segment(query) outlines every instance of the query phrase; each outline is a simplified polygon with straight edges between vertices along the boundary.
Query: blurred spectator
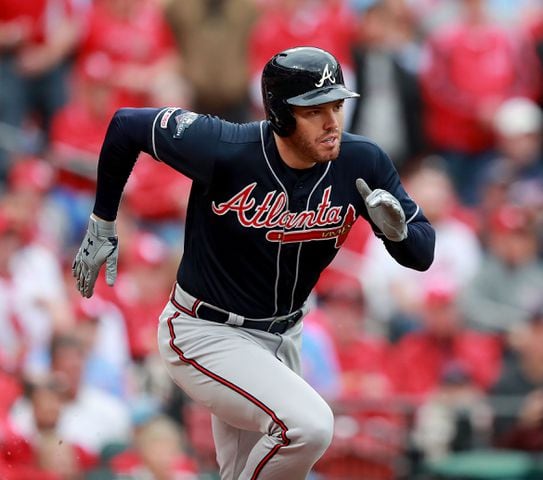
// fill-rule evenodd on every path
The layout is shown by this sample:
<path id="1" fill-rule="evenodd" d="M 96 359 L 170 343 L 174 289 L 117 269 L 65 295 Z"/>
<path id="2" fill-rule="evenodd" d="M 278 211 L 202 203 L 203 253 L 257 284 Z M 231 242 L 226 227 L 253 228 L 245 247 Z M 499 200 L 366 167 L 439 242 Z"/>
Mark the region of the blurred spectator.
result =
<path id="1" fill-rule="evenodd" d="M 356 91 L 361 93 L 361 97 L 357 99 L 352 118 L 347 124 L 349 131 L 366 136 L 383 147 L 397 167 L 404 167 L 405 163 L 423 150 L 422 117 L 422 107 L 418 79 L 420 55 L 416 29 L 406 3 L 402 0 L 373 0 L 365 3 L 365 8 L 359 15 L 358 39 L 353 47 L 354 61 L 353 69 L 356 82 Z"/>
<path id="2" fill-rule="evenodd" d="M 543 114 L 540 107 L 532 100 L 520 97 L 506 100 L 497 110 L 494 122 L 497 140 L 496 160 L 484 172 L 480 204 L 477 210 L 480 220 L 480 229 L 481 239 L 485 246 L 487 241 L 486 234 L 489 228 L 488 224 L 495 211 L 504 205 L 512 202 L 523 206 L 536 223 L 543 225 L 540 211 L 543 204 Z"/>
<path id="3" fill-rule="evenodd" d="M 422 329 L 408 333 L 392 348 L 390 370 L 394 386 L 397 393 L 419 402 L 425 400 L 438 386 L 446 371 L 453 365 L 463 369 L 476 385 L 483 390 L 489 388 L 494 381 L 498 372 L 501 347 L 499 339 L 495 336 L 474 331 L 467 328 L 457 305 L 457 289 L 445 279 L 439 281 L 434 280 L 426 287 L 422 323 Z"/>
<path id="4" fill-rule="evenodd" d="M 10 263 L 11 257 L 15 252 L 18 247 L 19 241 L 10 220 L 0 210 L 0 300 L 0 327 L 2 332 L 0 348 L 2 364 L 2 367 L 8 371 L 21 371 L 24 363 L 27 352 L 27 345 L 24 338 L 21 322 L 17 315 L 15 307 L 10 300 L 12 293 L 12 275 L 10 267 Z"/>
<path id="5" fill-rule="evenodd" d="M 248 59 L 249 37 L 253 25 L 257 18 L 257 12 L 253 0 L 186 0 L 182 1 L 168 0 L 165 7 L 166 15 L 174 33 L 183 63 L 183 71 L 191 89 L 191 108 L 198 112 L 216 115 L 230 121 L 241 122 L 249 120 L 251 115 L 249 97 L 249 68 Z"/>
<path id="6" fill-rule="evenodd" d="M 304 324 L 302 346 L 302 370 L 304 379 L 318 391 L 320 395 L 329 400 L 338 398 L 341 394 L 340 371 L 339 361 L 336 349 L 322 312 L 320 309 L 314 307 L 304 319 Z"/>
<path id="7" fill-rule="evenodd" d="M 368 241 L 373 235 L 371 228 L 368 222 L 358 219 L 353 225 L 343 245 L 327 268 L 322 272 L 318 282 L 315 287 L 315 294 L 320 294 L 321 290 L 326 289 L 328 285 L 332 284 L 337 280 L 342 280 L 345 276 L 357 278 L 364 261 L 364 256 L 369 243 Z"/>
<path id="8" fill-rule="evenodd" d="M 422 30 L 426 34 L 442 27 L 459 17 L 462 13 L 461 1 L 455 0 L 408 0 L 409 6 Z M 539 0 L 484 0 L 488 13 L 490 19 L 508 27 L 514 26 L 516 27 L 521 26 L 527 17 L 533 16 L 538 7 Z M 355 1 L 365 1 L 363 0 L 352 0 Z"/>
<path id="9" fill-rule="evenodd" d="M 51 341 L 51 372 L 57 376 L 63 383 L 62 398 L 62 407 L 59 420 L 56 426 L 56 432 L 62 440 L 79 445 L 92 455 L 98 455 L 108 444 L 116 442 L 128 442 L 131 432 L 129 415 L 126 405 L 115 397 L 98 388 L 83 383 L 83 375 L 85 364 L 85 353 L 82 342 L 73 334 L 56 335 Z M 14 405 L 10 414 L 10 421 L 17 433 L 27 439 L 32 437 L 36 430 L 36 418 L 30 402 L 25 398 L 21 398 Z"/>
<path id="10" fill-rule="evenodd" d="M 511 182 L 534 179 L 543 182 L 543 160 L 542 155 L 543 113 L 538 105 L 530 99 L 521 97 L 515 97 L 507 100 L 498 107 L 494 119 L 494 126 L 497 137 L 497 149 L 503 162 L 511 177 Z"/>
<path id="11" fill-rule="evenodd" d="M 497 209 L 489 219 L 487 235 L 487 251 L 472 281 L 465 285 L 461 297 L 461 307 L 471 327 L 479 330 L 500 333 L 505 333 L 515 326 L 528 320 L 532 306 L 540 300 L 543 289 L 543 264 L 538 255 L 537 232 L 533 221 L 525 209 L 509 204 Z"/>
<path id="12" fill-rule="evenodd" d="M 64 330 L 70 326 L 69 306 L 60 264 L 52 252 L 33 240 L 32 233 L 33 223 L 20 214 L 28 213 L 16 203 L 12 203 L 12 197 L 4 199 L 4 203 L 0 209 L 0 327 L 2 331 L 0 338 L 0 348 L 4 353 L 7 367 L 29 372 L 39 368 L 37 361 L 47 349 L 51 336 L 56 332 Z"/>
<path id="13" fill-rule="evenodd" d="M 51 146 L 48 156 L 57 173 L 53 199 L 58 208 L 63 212 L 66 224 L 60 226 L 64 234 L 62 241 L 65 247 L 69 246 L 86 226 L 88 219 L 88 212 L 92 207 L 96 171 L 99 151 L 110 120 L 116 106 L 115 91 L 108 81 L 114 66 L 105 53 L 90 54 L 80 63 L 74 73 L 73 82 L 75 86 L 74 93 L 70 100 L 53 118 L 51 136 Z"/>
<path id="14" fill-rule="evenodd" d="M 515 97 L 504 101 L 498 108 L 492 123 L 496 136 L 496 160 L 484 170 L 481 194 L 481 200 L 478 206 L 478 212 L 483 222 L 489 219 L 493 211 L 504 204 L 512 201 L 528 205 L 538 201 L 543 197 L 543 113 L 540 107 L 532 100 L 522 97 Z"/>
<path id="15" fill-rule="evenodd" d="M 100 148 L 112 115 L 118 102 L 118 94 L 109 79 L 114 73 L 114 64 L 104 52 L 89 55 L 79 63 L 74 80 L 79 87 L 72 100 L 54 118 L 52 133 L 52 146 L 49 155 L 51 162 L 57 169 L 57 179 L 52 199 L 64 215 L 66 222 L 58 227 L 64 232 L 62 243 L 68 248 L 88 225 L 88 214 L 94 202 L 95 177 Z M 190 185 L 190 181 L 182 175 L 172 176 L 170 167 L 150 160 L 148 155 L 143 154 L 134 170 L 126 189 L 127 207 L 137 218 L 149 223 L 149 228 L 155 227 L 159 233 L 178 242 L 182 236 L 182 224 L 180 220 L 184 218 Z M 150 164 L 154 169 L 150 175 Z"/>
<path id="16" fill-rule="evenodd" d="M 319 282 L 316 298 L 317 302 L 304 321 L 304 339 L 302 343 L 302 357 L 304 365 L 304 378 L 319 391 L 321 395 L 333 400 L 380 399 L 388 396 L 391 391 L 390 384 L 386 375 L 386 359 L 388 351 L 388 344 L 379 331 L 372 331 L 365 305 L 364 294 L 359 280 L 352 276 L 339 274 L 326 278 L 326 282 Z"/>
<path id="17" fill-rule="evenodd" d="M 457 18 L 459 13 L 458 11 L 460 2 L 456 0 L 407 0 L 411 13 L 420 29 L 422 34 L 426 36 L 436 29 L 443 27 L 444 24 L 449 24 Z M 350 0 L 354 2 L 364 2 L 368 0 Z"/>
<path id="18" fill-rule="evenodd" d="M 113 472 L 115 479 L 132 480 L 138 480 L 144 478 L 150 478 L 158 480 L 166 479 L 198 480 L 198 465 L 186 454 L 185 440 L 178 424 L 162 415 L 157 415 L 136 427 L 132 447 L 112 458 L 110 462 L 110 467 Z"/>
<path id="19" fill-rule="evenodd" d="M 509 339 L 510 351 L 504 357 L 500 377 L 490 391 L 494 414 L 494 425 L 493 438 L 496 445 L 503 448 L 541 452 L 543 447 L 543 308 L 538 308 L 527 323 L 515 327 Z"/>
<path id="20" fill-rule="evenodd" d="M 0 0 L 0 95 L 0 181 L 4 178 L 9 160 L 8 151 L 21 154 L 26 148 L 36 153 L 41 151 L 47 142 L 52 118 L 56 110 L 62 106 L 67 99 L 68 93 L 68 78 L 71 56 L 75 50 L 81 30 L 82 18 L 81 5 L 73 0 L 27 0 L 20 2 Z M 31 125 L 37 130 L 40 141 L 35 145 L 29 145 L 29 135 L 24 134 L 23 129 Z"/>
<path id="21" fill-rule="evenodd" d="M 421 79 L 425 104 L 425 130 L 432 149 L 436 149 L 445 159 L 452 179 L 463 203 L 471 205 L 478 203 L 482 169 L 491 161 L 490 152 L 494 145 L 492 119 L 499 104 L 509 97 L 520 96 L 537 99 L 541 92 L 540 79 L 540 68 L 533 47 L 518 29 L 507 29 L 490 20 L 484 0 L 461 0 L 462 16 L 458 23 L 438 29 L 426 41 L 426 57 L 421 74 Z"/>
<path id="22" fill-rule="evenodd" d="M 164 307 L 161 299 L 168 296 L 172 287 L 171 278 L 172 259 L 169 247 L 157 236 L 149 232 L 137 232 L 125 250 L 125 259 L 119 273 L 113 289 L 113 300 L 120 308 L 126 323 L 126 329 L 131 358 L 136 361 L 143 362 L 147 356 L 157 353 L 157 346 L 156 333 L 158 318 Z M 112 290 L 103 283 L 97 287 L 101 292 L 105 289 Z"/>
<path id="23" fill-rule="evenodd" d="M 476 232 L 471 225 L 472 220 L 460 206 L 449 178 L 441 166 L 438 157 L 428 157 L 418 170 L 412 173 L 406 180 L 406 189 L 424 212 L 436 231 L 436 244 L 434 262 L 427 272 L 418 272 L 407 270 L 389 261 L 388 255 L 380 240 L 373 237 L 369 240 L 365 255 L 365 260 L 360 274 L 364 284 L 369 310 L 373 316 L 386 324 L 392 341 L 398 339 L 404 332 L 417 327 L 420 311 L 424 296 L 424 286 L 435 278 L 448 278 L 450 282 L 460 288 L 470 282 L 478 269 L 482 254 Z"/>
<path id="24" fill-rule="evenodd" d="M 313 375 L 307 379 L 314 382 L 316 388 L 326 388 L 318 391 L 331 401 L 336 415 L 336 429 L 331 447 L 315 467 L 315 471 L 324 478 L 334 478 L 342 473 L 357 472 L 356 478 L 369 478 L 372 473 L 378 478 L 389 479 L 396 478 L 392 473 L 394 459 L 400 459 L 403 453 L 407 411 L 400 402 L 396 402 L 387 370 L 389 346 L 385 339 L 377 333 L 368 332 L 368 320 L 362 286 L 356 278 L 346 275 L 337 276 L 319 287 L 318 306 L 304 320 L 303 346 L 302 355 L 306 355 L 304 362 L 308 361 L 306 344 L 309 338 L 314 340 L 315 324 L 320 326 L 320 345 L 330 344 L 319 352 L 328 356 L 312 361 Z M 333 374 L 332 379 L 320 378 Z M 310 330 L 306 331 L 308 319 L 310 323 Z"/>
<path id="25" fill-rule="evenodd" d="M 74 480 L 83 479 L 83 471 L 93 465 L 96 459 L 75 443 L 68 442 L 60 435 L 58 426 L 62 414 L 63 404 L 62 397 L 65 386 L 60 379 L 52 375 L 46 375 L 27 379 L 25 395 L 34 421 L 32 430 L 20 432 L 17 425 L 13 425 L 13 429 L 7 436 L 2 445 L 2 454 L 9 468 L 9 474 L 5 480 L 24 480 L 32 478 L 47 480 Z"/>
<path id="26" fill-rule="evenodd" d="M 328 335 L 333 349 L 329 358 L 332 363 L 331 368 L 337 372 L 336 392 L 332 396 L 337 399 L 372 399 L 389 397 L 391 390 L 391 386 L 386 373 L 386 360 L 388 352 L 388 344 L 381 336 L 367 333 L 365 302 L 362 287 L 359 281 L 353 277 L 344 276 L 321 288 L 319 295 L 319 313 L 318 319 L 324 332 Z"/>
<path id="27" fill-rule="evenodd" d="M 386 369 L 388 344 L 379 334 L 369 332 L 363 291 L 359 281 L 352 276 L 336 274 L 320 284 L 317 296 L 317 303 L 305 318 L 302 345 L 302 357 L 304 378 L 332 403 L 336 417 L 336 429 L 331 447 L 315 467 L 318 478 L 334 478 L 341 473 L 358 472 L 356 478 L 364 478 L 371 473 L 380 478 L 392 479 L 393 459 L 401 458 L 405 431 L 405 411 L 395 402 Z"/>
<path id="28" fill-rule="evenodd" d="M 488 447 L 491 425 L 491 412 L 486 395 L 474 382 L 470 375 L 463 366 L 452 363 L 445 368 L 440 377 L 435 390 L 429 394 L 416 411 L 413 425 L 412 438 L 416 449 L 421 455 L 424 462 L 431 462 L 439 460 L 454 452 Z"/>
<path id="29" fill-rule="evenodd" d="M 92 4 L 87 27 L 82 44 L 78 52 L 78 63 L 85 63 L 88 59 L 100 55 L 109 61 L 107 81 L 115 89 L 118 106 L 137 107 L 148 106 L 181 105 L 185 104 L 185 97 L 179 63 L 171 31 L 165 20 L 160 3 L 155 0 L 96 0 Z"/>
<path id="30" fill-rule="evenodd" d="M 135 166 L 125 188 L 125 207 L 128 213 L 134 216 L 142 230 L 148 230 L 157 235 L 170 246 L 177 248 L 183 244 L 184 234 L 184 223 L 186 218 L 188 201 L 192 181 L 187 177 L 181 174 L 172 175 L 171 167 L 161 162 L 157 162 L 148 155 L 142 154 Z"/>
<path id="31" fill-rule="evenodd" d="M 75 307 L 76 333 L 82 342 L 86 357 L 83 383 L 102 389 L 111 394 L 127 400 L 132 392 L 130 390 L 130 355 L 125 321 L 120 311 L 114 304 L 95 295 L 90 299 L 77 298 Z"/>
<path id="32" fill-rule="evenodd" d="M 4 197 L 0 202 L 4 204 L 12 219 L 20 229 L 26 232 L 25 236 L 35 242 L 46 247 L 54 253 L 60 256 L 59 245 L 60 234 L 59 229 L 63 221 L 63 217 L 49 196 L 57 180 L 55 170 L 48 161 L 40 157 L 28 156 L 14 156 L 14 162 L 9 169 Z"/>
<path id="33" fill-rule="evenodd" d="M 119 259 L 118 277 L 113 288 L 106 285 L 105 277 L 100 276 L 96 286 L 95 294 L 119 307 L 125 321 L 126 337 L 131 361 L 130 392 L 146 393 L 155 397 L 175 420 L 182 422 L 180 409 L 186 400 L 185 395 L 180 393 L 165 370 L 157 349 L 156 333 L 158 318 L 164 308 L 159 299 L 169 295 L 172 287 L 171 279 L 178 265 L 177 253 L 157 235 L 147 231 L 139 230 L 131 218 L 121 214 L 118 218 L 118 228 L 125 230 L 123 252 Z"/>
<path id="34" fill-rule="evenodd" d="M 348 4 L 342 0 L 275 0 L 262 7 L 264 11 L 259 20 L 255 25 L 249 40 L 249 57 L 250 73 L 252 78 L 251 94 L 253 105 L 256 110 L 255 115 L 259 117 L 262 111 L 262 103 L 260 79 L 262 70 L 267 61 L 279 51 L 289 48 L 300 46 L 313 46 L 322 48 L 332 53 L 341 63 L 346 85 L 353 89 L 354 84 L 351 49 L 356 33 L 356 18 Z M 348 118 L 350 107 L 345 103 L 345 118 Z"/>

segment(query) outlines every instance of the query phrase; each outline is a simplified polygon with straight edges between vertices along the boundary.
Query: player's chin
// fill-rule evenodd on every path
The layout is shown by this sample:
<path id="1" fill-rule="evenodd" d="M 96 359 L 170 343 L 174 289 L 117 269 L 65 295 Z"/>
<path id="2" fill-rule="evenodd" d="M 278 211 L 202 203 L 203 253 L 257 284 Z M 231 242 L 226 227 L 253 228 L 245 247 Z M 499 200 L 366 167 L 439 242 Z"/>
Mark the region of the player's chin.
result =
<path id="1" fill-rule="evenodd" d="M 331 147 L 327 146 L 323 148 L 321 147 L 319 150 L 319 161 L 322 162 L 326 162 L 335 160 L 338 158 L 340 150 L 339 145 Z"/>

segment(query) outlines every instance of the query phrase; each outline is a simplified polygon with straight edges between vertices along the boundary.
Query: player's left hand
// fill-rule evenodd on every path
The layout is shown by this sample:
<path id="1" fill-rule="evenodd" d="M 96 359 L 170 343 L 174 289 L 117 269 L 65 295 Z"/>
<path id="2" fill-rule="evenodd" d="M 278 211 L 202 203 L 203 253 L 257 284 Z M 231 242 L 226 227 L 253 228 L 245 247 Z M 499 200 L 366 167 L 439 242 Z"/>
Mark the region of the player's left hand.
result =
<path id="1" fill-rule="evenodd" d="M 372 191 L 363 179 L 359 178 L 356 181 L 356 186 L 366 205 L 370 218 L 381 231 L 387 239 L 397 242 L 404 240 L 409 235 L 404 212 L 398 200 L 390 193 L 382 189 L 376 189 Z"/>
<path id="2" fill-rule="evenodd" d="M 91 215 L 89 222 L 87 231 L 73 263 L 72 270 L 73 275 L 77 280 L 77 288 L 83 297 L 89 298 L 93 295 L 94 287 L 99 272 L 103 264 L 106 263 L 106 283 L 111 286 L 114 284 L 117 274 L 118 246 L 118 240 L 116 232 L 115 222 L 110 222 L 103 220 Z"/>

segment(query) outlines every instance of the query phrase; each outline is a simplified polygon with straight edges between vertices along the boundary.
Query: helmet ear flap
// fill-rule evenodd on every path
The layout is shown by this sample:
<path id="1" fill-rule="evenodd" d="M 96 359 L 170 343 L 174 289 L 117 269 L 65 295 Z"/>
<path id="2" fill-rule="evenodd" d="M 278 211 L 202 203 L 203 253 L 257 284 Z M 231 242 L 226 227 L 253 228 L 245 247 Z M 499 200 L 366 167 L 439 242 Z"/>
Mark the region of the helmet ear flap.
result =
<path id="1" fill-rule="evenodd" d="M 291 111 L 290 107 L 283 99 L 275 98 L 273 92 L 267 90 L 266 95 L 266 103 L 265 101 L 267 117 L 274 131 L 281 137 L 286 137 L 290 135 L 294 132 L 296 125 L 296 121 Z"/>
<path id="2" fill-rule="evenodd" d="M 274 130 L 279 136 L 284 137 L 290 136 L 294 131 L 296 127 L 296 122 L 289 108 L 285 106 L 285 113 L 280 116 L 278 116 L 272 112 L 273 120 L 270 116 L 270 122 Z"/>

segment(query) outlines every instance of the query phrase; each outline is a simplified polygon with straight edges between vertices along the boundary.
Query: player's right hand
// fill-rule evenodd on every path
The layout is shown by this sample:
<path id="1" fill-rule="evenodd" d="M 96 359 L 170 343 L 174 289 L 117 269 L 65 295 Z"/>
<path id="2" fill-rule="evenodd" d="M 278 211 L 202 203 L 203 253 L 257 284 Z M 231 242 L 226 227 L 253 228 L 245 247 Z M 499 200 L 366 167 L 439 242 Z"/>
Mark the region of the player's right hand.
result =
<path id="1" fill-rule="evenodd" d="M 114 284 L 117 274 L 118 248 L 118 240 L 116 232 L 115 222 L 111 222 L 100 219 L 91 214 L 86 234 L 76 255 L 72 267 L 72 272 L 77 281 L 77 288 L 83 297 L 90 298 L 93 294 L 95 283 L 102 265 L 106 263 L 106 283 L 111 286 Z"/>

